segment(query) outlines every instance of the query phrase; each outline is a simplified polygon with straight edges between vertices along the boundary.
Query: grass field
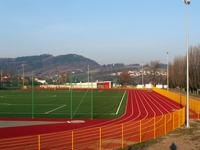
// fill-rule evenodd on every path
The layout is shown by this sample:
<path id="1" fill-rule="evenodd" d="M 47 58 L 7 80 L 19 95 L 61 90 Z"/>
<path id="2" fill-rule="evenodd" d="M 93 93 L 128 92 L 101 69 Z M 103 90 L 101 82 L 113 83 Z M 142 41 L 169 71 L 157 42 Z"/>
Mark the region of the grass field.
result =
<path id="1" fill-rule="evenodd" d="M 53 90 L 49 91 L 45 90 L 37 91 L 8 90 L 0 90 L 0 118 L 72 118 L 70 117 L 77 118 L 115 118 L 121 116 L 125 112 L 125 108 L 127 99 L 127 91 L 113 90 Z"/>

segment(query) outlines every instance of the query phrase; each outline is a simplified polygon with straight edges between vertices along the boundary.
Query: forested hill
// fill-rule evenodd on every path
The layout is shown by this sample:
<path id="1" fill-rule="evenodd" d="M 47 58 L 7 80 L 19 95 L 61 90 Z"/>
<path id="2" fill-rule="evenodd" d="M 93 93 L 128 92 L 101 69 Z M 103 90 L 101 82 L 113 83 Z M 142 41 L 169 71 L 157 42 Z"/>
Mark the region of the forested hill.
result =
<path id="1" fill-rule="evenodd" d="M 13 58 L 0 58 L 0 69 L 4 71 L 5 72 L 15 73 L 20 72 L 23 70 L 23 65 L 24 67 L 24 71 L 27 73 L 32 73 L 30 72 L 37 73 L 42 73 L 40 74 L 47 73 L 51 73 L 61 71 L 69 71 L 73 70 L 86 71 L 89 65 L 91 69 L 94 68 L 98 68 L 100 65 L 95 61 L 77 54 L 71 54 L 55 56 L 47 54 L 43 54 L 43 55 L 32 56 L 28 56 Z"/>

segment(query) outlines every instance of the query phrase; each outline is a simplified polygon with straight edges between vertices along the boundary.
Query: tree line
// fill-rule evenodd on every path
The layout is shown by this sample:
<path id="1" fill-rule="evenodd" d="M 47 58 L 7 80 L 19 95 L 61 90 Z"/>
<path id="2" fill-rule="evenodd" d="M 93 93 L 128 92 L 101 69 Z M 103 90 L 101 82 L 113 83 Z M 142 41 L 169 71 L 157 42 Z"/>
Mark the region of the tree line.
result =
<path id="1" fill-rule="evenodd" d="M 186 74 L 187 68 L 186 64 L 187 60 L 186 56 L 177 56 L 169 65 L 169 85 L 171 88 L 175 88 L 186 89 Z M 193 92 L 197 92 L 200 87 L 200 45 L 198 46 L 190 47 L 189 52 L 189 79 L 190 85 L 189 83 L 190 91 Z"/>

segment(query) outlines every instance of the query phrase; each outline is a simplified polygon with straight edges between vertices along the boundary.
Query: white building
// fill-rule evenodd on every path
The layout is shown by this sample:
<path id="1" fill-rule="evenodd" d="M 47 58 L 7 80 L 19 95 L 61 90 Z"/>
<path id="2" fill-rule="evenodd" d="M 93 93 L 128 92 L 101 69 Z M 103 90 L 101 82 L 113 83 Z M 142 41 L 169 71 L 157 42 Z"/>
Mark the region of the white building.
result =
<path id="1" fill-rule="evenodd" d="M 46 80 L 41 80 L 37 78 L 35 78 L 35 81 L 42 84 L 47 84 Z"/>

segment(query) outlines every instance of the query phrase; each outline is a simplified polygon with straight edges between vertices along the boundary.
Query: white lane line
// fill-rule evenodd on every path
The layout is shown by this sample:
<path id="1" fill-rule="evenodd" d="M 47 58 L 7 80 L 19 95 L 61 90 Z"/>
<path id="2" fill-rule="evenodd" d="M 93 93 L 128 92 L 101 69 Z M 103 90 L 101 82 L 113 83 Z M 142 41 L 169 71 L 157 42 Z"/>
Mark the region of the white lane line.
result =
<path id="1" fill-rule="evenodd" d="M 126 91 L 125 91 L 122 97 L 119 105 L 115 114 L 116 116 L 118 114 L 122 104 L 124 98 L 126 93 Z"/>
<path id="2" fill-rule="evenodd" d="M 56 108 L 52 110 L 45 112 L 45 114 L 48 114 L 62 108 L 66 106 L 67 105 L 63 105 L 61 106 Z"/>
<path id="3" fill-rule="evenodd" d="M 0 103 L 0 105 L 6 106 L 5 105 L 7 106 L 12 104 L 8 103 Z"/>
<path id="4" fill-rule="evenodd" d="M 12 105 L 12 106 L 32 106 L 32 104 L 10 104 L 10 103 L 0 103 L 0 105 Z M 34 106 L 55 106 L 56 107 L 56 106 L 59 106 L 63 104 L 34 104 Z M 64 105 L 64 104 L 63 105 Z"/>

